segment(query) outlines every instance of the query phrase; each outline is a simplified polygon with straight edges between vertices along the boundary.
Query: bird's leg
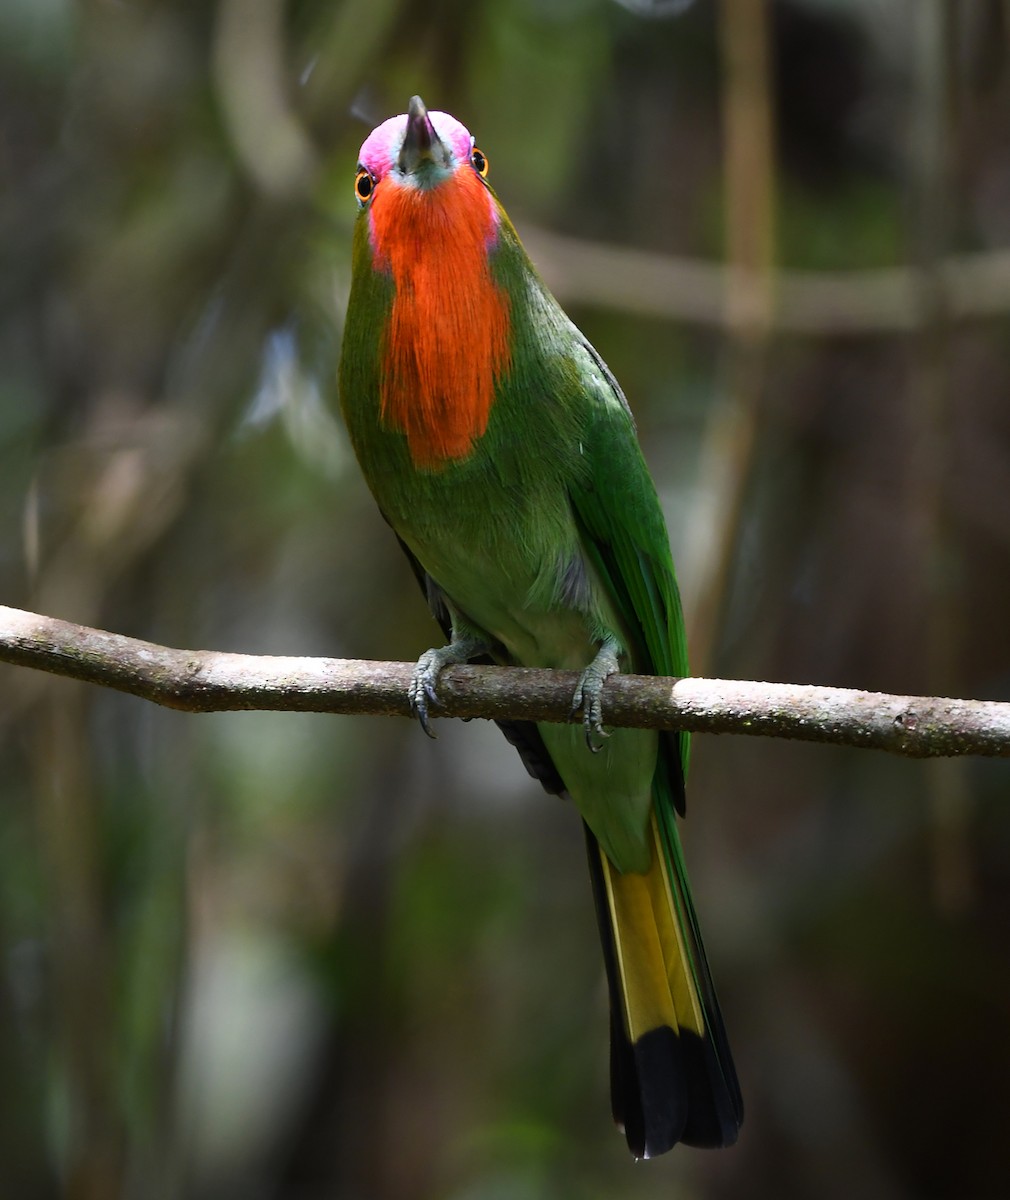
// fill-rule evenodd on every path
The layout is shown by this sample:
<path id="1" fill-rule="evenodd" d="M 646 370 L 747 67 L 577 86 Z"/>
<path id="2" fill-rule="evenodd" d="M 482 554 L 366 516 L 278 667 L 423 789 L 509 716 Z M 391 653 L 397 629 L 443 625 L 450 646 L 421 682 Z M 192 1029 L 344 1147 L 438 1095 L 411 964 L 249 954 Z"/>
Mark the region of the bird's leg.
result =
<path id="1" fill-rule="evenodd" d="M 609 635 L 603 641 L 594 659 L 582 673 L 575 691 L 572 704 L 572 716 L 582 709 L 586 743 L 592 753 L 597 753 L 602 747 L 594 742 L 594 735 L 602 739 L 610 736 L 602 727 L 603 712 L 602 689 L 606 679 L 620 670 L 618 656 L 621 646 L 615 637 Z"/>
<path id="2" fill-rule="evenodd" d="M 421 655 L 416 665 L 408 691 L 409 706 L 427 735 L 432 738 L 436 737 L 430 726 L 428 716 L 429 703 L 437 706 L 439 702 L 436 690 L 438 678 L 444 668 L 450 665 L 466 663 L 471 659 L 489 651 L 492 647 L 486 639 L 458 631 L 454 624 L 449 645 L 430 649 Z"/>

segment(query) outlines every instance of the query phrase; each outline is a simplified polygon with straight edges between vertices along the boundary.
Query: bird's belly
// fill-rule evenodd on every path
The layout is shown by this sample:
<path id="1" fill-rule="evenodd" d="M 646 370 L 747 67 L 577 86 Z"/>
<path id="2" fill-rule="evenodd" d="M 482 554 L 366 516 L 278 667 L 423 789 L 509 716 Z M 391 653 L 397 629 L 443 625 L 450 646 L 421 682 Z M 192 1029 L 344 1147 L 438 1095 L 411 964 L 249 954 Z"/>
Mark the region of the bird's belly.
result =
<path id="1" fill-rule="evenodd" d="M 590 663 L 599 647 L 592 634 L 592 612 L 601 602 L 595 591 L 585 597 L 586 605 L 573 605 L 563 594 L 560 577 L 566 563 L 582 556 L 573 527 L 565 543 L 538 551 L 520 538 L 506 546 L 497 537 L 482 545 L 482 539 L 415 548 L 419 560 L 466 619 L 503 646 L 515 664 L 563 669 L 581 669 Z"/>
<path id="2" fill-rule="evenodd" d="M 471 543 L 462 555 L 439 553 L 422 563 L 468 620 L 503 645 L 511 662 L 521 665 L 576 670 L 586 668 L 599 650 L 599 630 L 618 631 L 617 621 L 601 588 L 591 587 L 587 609 L 537 599 L 544 582 L 544 571 L 556 573 L 553 558 L 540 563 L 515 554 L 504 560 Z M 649 865 L 648 818 L 657 753 L 656 732 L 622 729 L 602 742 L 594 754 L 587 747 L 582 723 L 571 725 L 539 724 L 540 733 L 570 795 L 618 869 L 646 871 Z"/>
<path id="3" fill-rule="evenodd" d="M 546 525 L 542 515 L 549 506 L 539 506 L 535 519 L 524 525 L 512 513 L 509 521 L 496 520 L 494 503 L 479 529 L 465 521 L 449 533 L 442 514 L 438 529 L 427 535 L 416 509 L 413 521 L 398 525 L 398 530 L 421 564 L 459 612 L 479 632 L 490 636 L 505 649 L 504 661 L 525 666 L 581 671 L 595 659 L 603 636 L 614 634 L 626 646 L 622 624 L 605 589 L 583 557 L 577 529 L 571 516 Z M 648 818 L 658 745 L 656 732 L 621 729 L 603 741 L 596 754 L 588 750 L 582 725 L 539 725 L 540 733 L 570 795 L 618 869 L 645 871 L 649 866 Z"/>

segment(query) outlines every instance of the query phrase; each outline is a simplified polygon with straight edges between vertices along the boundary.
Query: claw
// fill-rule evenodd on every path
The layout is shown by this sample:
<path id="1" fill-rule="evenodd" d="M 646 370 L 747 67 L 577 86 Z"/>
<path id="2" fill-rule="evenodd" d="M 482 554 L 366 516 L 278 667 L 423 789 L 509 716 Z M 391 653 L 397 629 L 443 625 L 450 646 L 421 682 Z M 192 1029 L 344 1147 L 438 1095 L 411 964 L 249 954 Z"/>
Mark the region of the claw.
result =
<path id="1" fill-rule="evenodd" d="M 594 734 L 602 739 L 608 739 L 612 736 L 610 732 L 604 730 L 600 724 L 596 724 L 591 728 L 586 728 L 585 735 L 586 744 L 591 753 L 598 754 L 603 748 L 602 744 L 598 744 L 593 741 Z"/>
<path id="2" fill-rule="evenodd" d="M 420 656 L 414 670 L 411 682 L 408 688 L 408 702 L 412 713 L 418 720 L 425 733 L 432 739 L 437 739 L 430 725 L 429 716 L 429 704 L 439 708 L 441 703 L 437 694 L 438 679 L 443 669 L 450 665 L 462 663 L 487 651 L 487 644 L 474 638 L 458 638 L 454 637 L 448 646 L 430 649 Z"/>
<path id="3" fill-rule="evenodd" d="M 611 736 L 603 727 L 602 687 L 606 679 L 619 671 L 618 653 L 619 645 L 614 639 L 608 638 L 601 646 L 595 658 L 582 673 L 573 696 L 572 717 L 582 708 L 586 744 L 591 753 L 599 753 L 602 748 L 593 738 L 606 739 Z"/>
<path id="4" fill-rule="evenodd" d="M 591 699 L 585 710 L 584 717 L 584 727 L 586 744 L 590 751 L 595 754 L 602 750 L 602 745 L 594 742 L 594 736 L 606 740 L 612 735 L 602 727 L 602 701 L 601 696 L 598 691 Z M 602 680 L 599 688 L 602 688 Z"/>
<path id="5" fill-rule="evenodd" d="M 411 698 L 410 705 L 412 713 L 418 720 L 425 734 L 433 740 L 437 740 L 437 736 L 431 727 L 429 720 L 428 708 L 429 698 L 423 693 L 415 698 Z"/>
<path id="6" fill-rule="evenodd" d="M 440 702 L 438 698 L 436 688 L 438 676 L 445 665 L 444 654 L 450 647 L 440 650 L 431 649 L 421 656 L 416 665 L 411 683 L 408 689 L 408 699 L 411 712 L 419 721 L 424 732 L 432 739 L 436 739 L 436 735 L 430 726 L 429 717 L 429 705 L 439 706 Z"/>

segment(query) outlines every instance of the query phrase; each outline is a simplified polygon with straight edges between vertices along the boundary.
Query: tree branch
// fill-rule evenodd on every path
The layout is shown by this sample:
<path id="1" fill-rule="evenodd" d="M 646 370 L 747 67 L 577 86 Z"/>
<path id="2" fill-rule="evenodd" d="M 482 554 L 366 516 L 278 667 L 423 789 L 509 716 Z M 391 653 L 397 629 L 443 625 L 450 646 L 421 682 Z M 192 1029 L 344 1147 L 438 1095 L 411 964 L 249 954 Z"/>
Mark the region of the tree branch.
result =
<path id="1" fill-rule="evenodd" d="M 108 687 L 183 711 L 275 710 L 410 716 L 406 693 L 414 664 L 301 657 L 275 657 L 174 649 L 0 605 L 0 660 Z M 619 674 L 605 682 L 604 703 L 607 723 L 613 727 L 681 728 L 699 732 L 771 736 L 878 749 L 913 757 L 977 755 L 1010 757 L 1010 703 L 896 695 L 818 686 L 687 678 L 680 680 Z M 523 668 L 460 666 L 447 669 L 439 684 L 440 705 L 432 716 L 568 722 L 577 673 Z"/>
<path id="2" fill-rule="evenodd" d="M 771 326 L 777 331 L 794 335 L 833 336 L 891 335 L 909 332 L 923 327 L 922 297 L 939 288 L 946 309 L 953 320 L 998 316 L 1010 309 L 1010 250 L 992 250 L 948 256 L 937 263 L 931 276 L 922 267 L 908 266 L 830 271 L 779 269 L 775 274 L 776 303 Z M 568 237 L 523 224 L 523 242 L 558 300 L 705 326 L 726 327 L 726 290 L 746 288 L 752 281 L 722 264 Z"/>

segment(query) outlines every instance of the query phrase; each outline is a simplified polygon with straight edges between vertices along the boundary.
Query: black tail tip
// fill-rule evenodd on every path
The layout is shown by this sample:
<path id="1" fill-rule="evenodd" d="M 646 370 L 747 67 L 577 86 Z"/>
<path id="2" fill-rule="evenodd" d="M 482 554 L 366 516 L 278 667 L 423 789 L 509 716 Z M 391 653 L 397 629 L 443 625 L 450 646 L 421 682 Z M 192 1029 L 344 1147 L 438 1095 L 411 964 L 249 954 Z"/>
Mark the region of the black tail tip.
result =
<path id="1" fill-rule="evenodd" d="M 667 1152 L 679 1143 L 698 1148 L 724 1148 L 735 1144 L 743 1119 L 743 1107 L 732 1064 L 728 1079 L 709 1039 L 686 1030 L 678 1032 L 667 1027 L 650 1030 L 632 1045 L 623 1036 L 612 1041 L 612 1095 L 615 1121 L 625 1134 L 629 1149 L 636 1158 L 648 1159 Z"/>

